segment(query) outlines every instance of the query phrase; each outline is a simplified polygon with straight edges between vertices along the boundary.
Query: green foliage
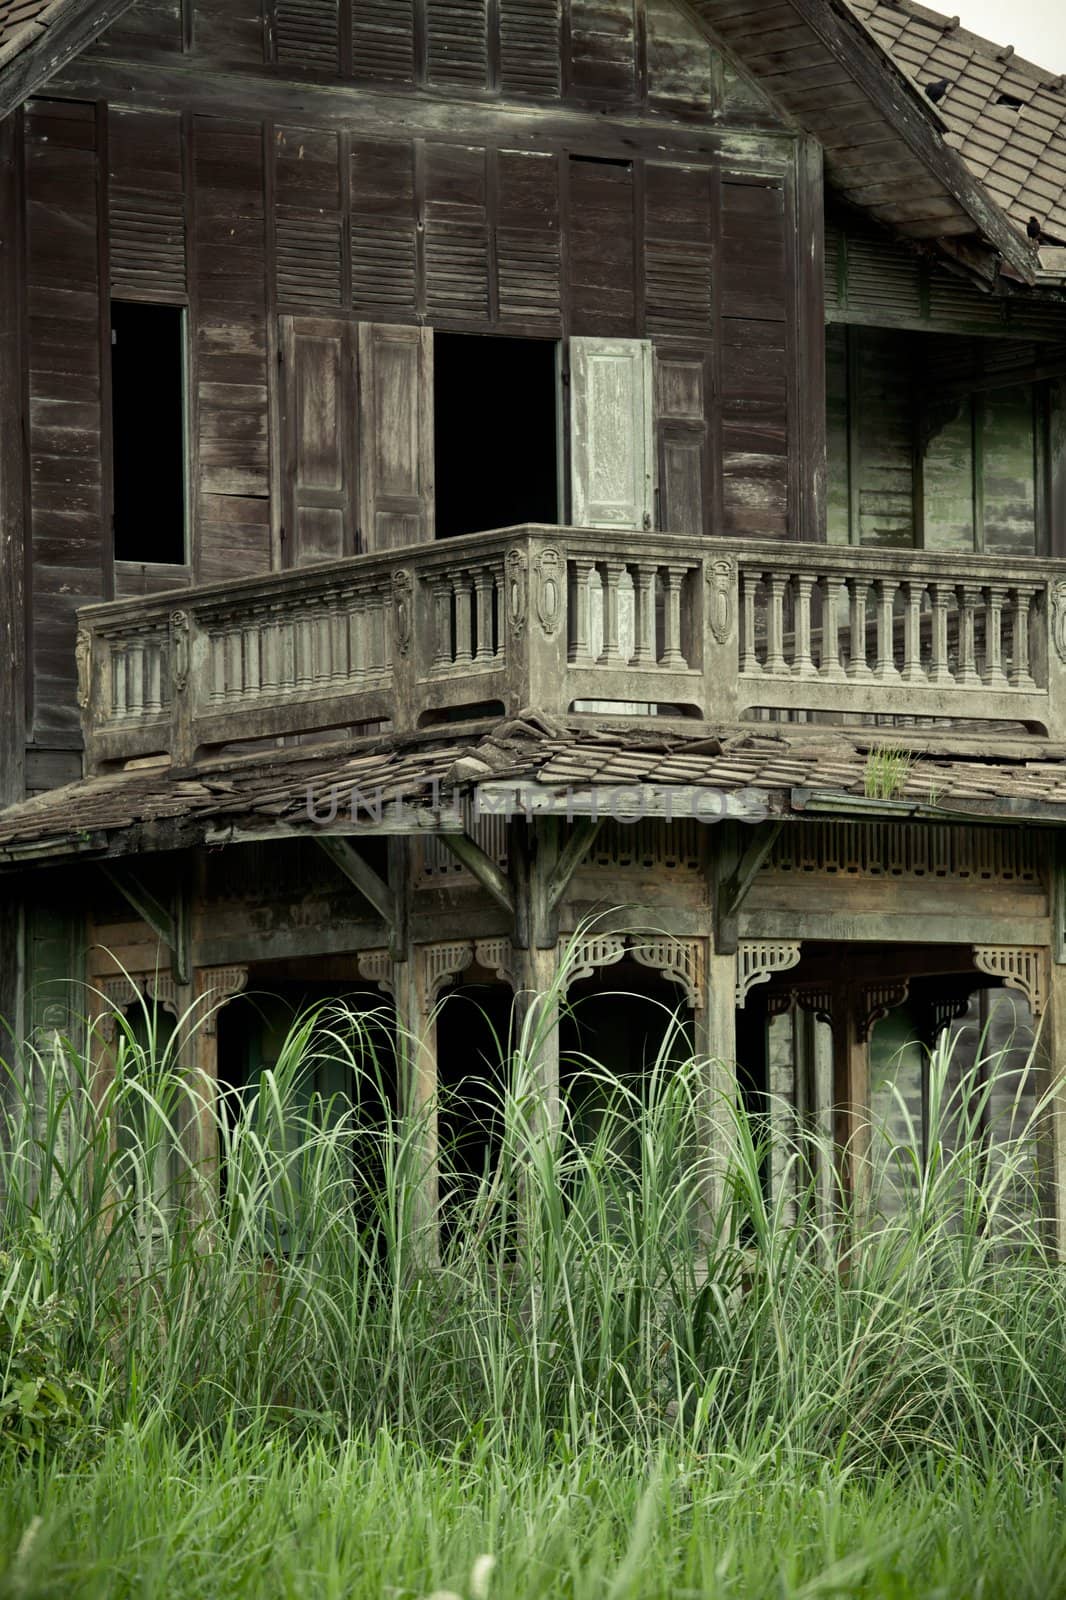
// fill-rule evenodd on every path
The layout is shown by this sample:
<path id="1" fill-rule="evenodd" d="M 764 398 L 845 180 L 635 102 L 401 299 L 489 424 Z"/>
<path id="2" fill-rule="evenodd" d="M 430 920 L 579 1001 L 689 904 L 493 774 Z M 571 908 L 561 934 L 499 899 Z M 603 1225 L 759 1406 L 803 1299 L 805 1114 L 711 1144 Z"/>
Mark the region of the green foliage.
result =
<path id="1" fill-rule="evenodd" d="M 11 1445 L 25 1451 L 66 1439 L 80 1422 L 80 1378 L 70 1370 L 67 1355 L 68 1341 L 76 1314 L 70 1298 L 46 1288 L 55 1257 L 55 1248 L 36 1217 L 32 1217 L 21 1238 L 0 1252 L 0 1349 L 3 1353 L 0 1374 L 0 1450 Z"/>
<path id="2" fill-rule="evenodd" d="M 1032 1163 L 1035 1121 L 989 1146 L 988 1092 L 998 1064 L 983 1054 L 960 1084 L 943 1050 L 930 1062 L 925 1141 L 880 1139 L 857 1207 L 825 1184 L 833 1153 L 802 1133 L 782 1152 L 793 1198 L 767 1199 L 768 1127 L 728 1099 L 710 1099 L 708 1062 L 679 1062 L 676 1034 L 638 1086 L 586 1061 L 571 1096 L 597 1113 L 547 1129 L 536 1092 L 537 1029 L 500 1047 L 500 1093 L 484 1172 L 472 1181 L 446 1148 L 432 1161 L 428 1125 L 395 1116 L 376 1052 L 383 1021 L 333 1005 L 299 1021 L 258 1092 L 206 1102 L 182 1069 L 174 1042 L 120 1027 L 115 1083 L 90 1095 L 87 1063 L 68 1048 L 22 1064 L 0 1146 L 0 1228 L 4 1401 L 0 1477 L 0 1594 L 410 1595 L 538 1596 L 968 1594 L 1050 1595 L 1066 1587 L 1061 1418 L 1066 1412 L 1066 1285 L 1045 1254 Z M 307 1073 L 321 1051 L 348 1064 L 351 1093 L 326 1107 L 305 1092 Z M 446 1243 L 434 1252 L 436 1215 L 424 1205 L 427 1170 L 435 1170 Z M 890 1167 L 908 1174 L 891 1217 L 877 1203 Z M 197 1164 L 194 1141 L 207 1127 L 219 1165 Z"/>
<path id="3" fill-rule="evenodd" d="M 892 800 L 903 797 L 915 760 L 907 750 L 886 746 L 880 746 L 868 754 L 864 771 L 864 793 L 866 798 L 880 800 Z"/>

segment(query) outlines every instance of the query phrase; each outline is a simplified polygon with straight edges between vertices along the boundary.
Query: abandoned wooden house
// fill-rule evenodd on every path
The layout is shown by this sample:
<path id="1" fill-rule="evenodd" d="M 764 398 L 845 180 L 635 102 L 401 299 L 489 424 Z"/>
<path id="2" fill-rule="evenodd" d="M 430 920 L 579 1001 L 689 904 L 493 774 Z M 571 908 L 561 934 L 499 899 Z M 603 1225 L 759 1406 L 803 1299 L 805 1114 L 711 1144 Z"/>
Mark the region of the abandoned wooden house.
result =
<path id="1" fill-rule="evenodd" d="M 461 1087 L 512 1010 L 541 1006 L 540 1091 L 550 1112 L 566 1098 L 577 1052 L 587 1048 L 623 1080 L 641 1072 L 677 1007 L 717 1091 L 734 1083 L 849 1143 L 900 1088 L 922 1134 L 925 1046 L 952 1029 L 971 1060 L 983 1022 L 1007 1049 L 989 1121 L 1039 1032 L 1045 1081 L 1066 1048 L 1066 935 L 1061 842 L 1066 806 L 1066 83 L 905 0 L 0 0 L 0 1009 L 16 1038 L 89 1037 L 106 1072 L 109 1009 L 152 1005 L 162 1020 L 210 1000 L 188 1067 L 206 1083 L 249 1084 L 271 1061 L 286 1008 L 333 996 L 394 1011 L 418 1046 L 395 1091 L 412 1112 Z M 1035 1155 L 1049 1202 L 1066 1182 L 1066 1125 L 1052 1115 Z M 568 1007 L 546 1000 L 569 945 Z"/>

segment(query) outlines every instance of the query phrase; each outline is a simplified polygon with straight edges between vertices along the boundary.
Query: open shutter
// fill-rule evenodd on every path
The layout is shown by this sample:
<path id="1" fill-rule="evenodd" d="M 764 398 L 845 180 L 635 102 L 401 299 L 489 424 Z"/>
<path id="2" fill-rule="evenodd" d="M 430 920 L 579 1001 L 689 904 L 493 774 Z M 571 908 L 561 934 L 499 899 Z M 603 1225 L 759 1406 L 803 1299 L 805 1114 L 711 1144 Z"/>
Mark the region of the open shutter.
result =
<path id="1" fill-rule="evenodd" d="M 360 526 L 363 551 L 379 551 L 434 539 L 433 340 L 432 329 L 364 323 L 359 328 L 359 396 Z"/>
<path id="2" fill-rule="evenodd" d="M 286 489 L 285 525 L 287 564 L 304 565 L 343 557 L 355 551 L 353 507 L 355 382 L 354 357 L 354 324 L 338 318 L 281 317 L 284 386 L 285 485 Z"/>
<path id="3" fill-rule="evenodd" d="M 575 526 L 627 529 L 650 529 L 654 524 L 654 460 L 652 380 L 652 347 L 649 341 L 576 337 L 570 341 L 571 373 L 571 419 L 572 518 Z"/>
<path id="4" fill-rule="evenodd" d="M 656 400 L 658 440 L 659 498 L 659 526 L 663 531 L 700 537 L 709 531 L 713 489 L 713 464 L 710 446 L 710 361 L 705 351 L 656 351 Z"/>

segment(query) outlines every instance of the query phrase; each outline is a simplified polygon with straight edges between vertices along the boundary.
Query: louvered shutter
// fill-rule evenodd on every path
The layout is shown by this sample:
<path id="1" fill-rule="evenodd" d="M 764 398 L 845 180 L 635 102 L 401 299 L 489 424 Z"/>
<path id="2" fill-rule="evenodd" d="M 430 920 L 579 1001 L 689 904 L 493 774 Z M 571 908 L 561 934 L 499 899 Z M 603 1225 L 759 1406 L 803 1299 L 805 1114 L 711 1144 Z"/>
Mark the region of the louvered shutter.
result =
<path id="1" fill-rule="evenodd" d="M 361 549 L 376 551 L 433 540 L 433 334 L 428 328 L 363 323 L 359 328 L 359 389 L 358 393 Z"/>
<path id="2" fill-rule="evenodd" d="M 500 0 L 499 21 L 499 62 L 500 86 L 505 95 L 524 95 L 540 99 L 557 99 L 561 93 L 562 39 L 562 0 Z"/>
<path id="3" fill-rule="evenodd" d="M 431 85 L 454 86 L 483 89 L 488 82 L 488 0 L 426 0 L 425 18 L 427 79 Z"/>
<path id="4" fill-rule="evenodd" d="M 572 430 L 571 447 L 573 522 L 576 526 L 627 529 L 650 529 L 654 523 L 654 458 L 652 382 L 652 347 L 649 341 L 575 337 L 570 341 Z"/>
<path id="5" fill-rule="evenodd" d="M 283 422 L 285 440 L 286 548 L 289 565 L 305 565 L 342 557 L 355 551 L 353 518 L 355 379 L 354 324 L 343 320 L 285 316 L 280 319 L 284 381 Z"/>
<path id="6" fill-rule="evenodd" d="M 353 72 L 356 78 L 398 83 L 413 83 L 415 73 L 415 0 L 354 0 L 351 19 Z"/>
<path id="7" fill-rule="evenodd" d="M 713 482 L 713 462 L 709 446 L 711 401 L 709 361 L 704 350 L 656 352 L 656 399 L 659 483 L 659 524 L 663 531 L 701 537 L 709 530 Z"/>
<path id="8" fill-rule="evenodd" d="M 275 48 L 279 63 L 309 70 L 318 74 L 336 75 L 339 69 L 339 15 L 338 0 L 275 0 L 274 13 Z"/>

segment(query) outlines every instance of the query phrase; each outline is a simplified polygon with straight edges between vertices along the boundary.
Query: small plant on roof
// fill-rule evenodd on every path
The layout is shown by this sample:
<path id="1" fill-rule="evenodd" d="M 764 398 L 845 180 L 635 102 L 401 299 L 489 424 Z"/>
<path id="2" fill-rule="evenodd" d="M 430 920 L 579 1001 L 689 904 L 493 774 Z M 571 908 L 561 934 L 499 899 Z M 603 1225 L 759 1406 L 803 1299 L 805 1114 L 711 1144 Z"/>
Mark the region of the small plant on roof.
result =
<path id="1" fill-rule="evenodd" d="M 891 800 L 901 797 L 906 787 L 913 765 L 913 757 L 908 751 L 894 747 L 880 746 L 868 753 L 864 774 L 864 791 L 866 798 L 877 800 Z"/>

